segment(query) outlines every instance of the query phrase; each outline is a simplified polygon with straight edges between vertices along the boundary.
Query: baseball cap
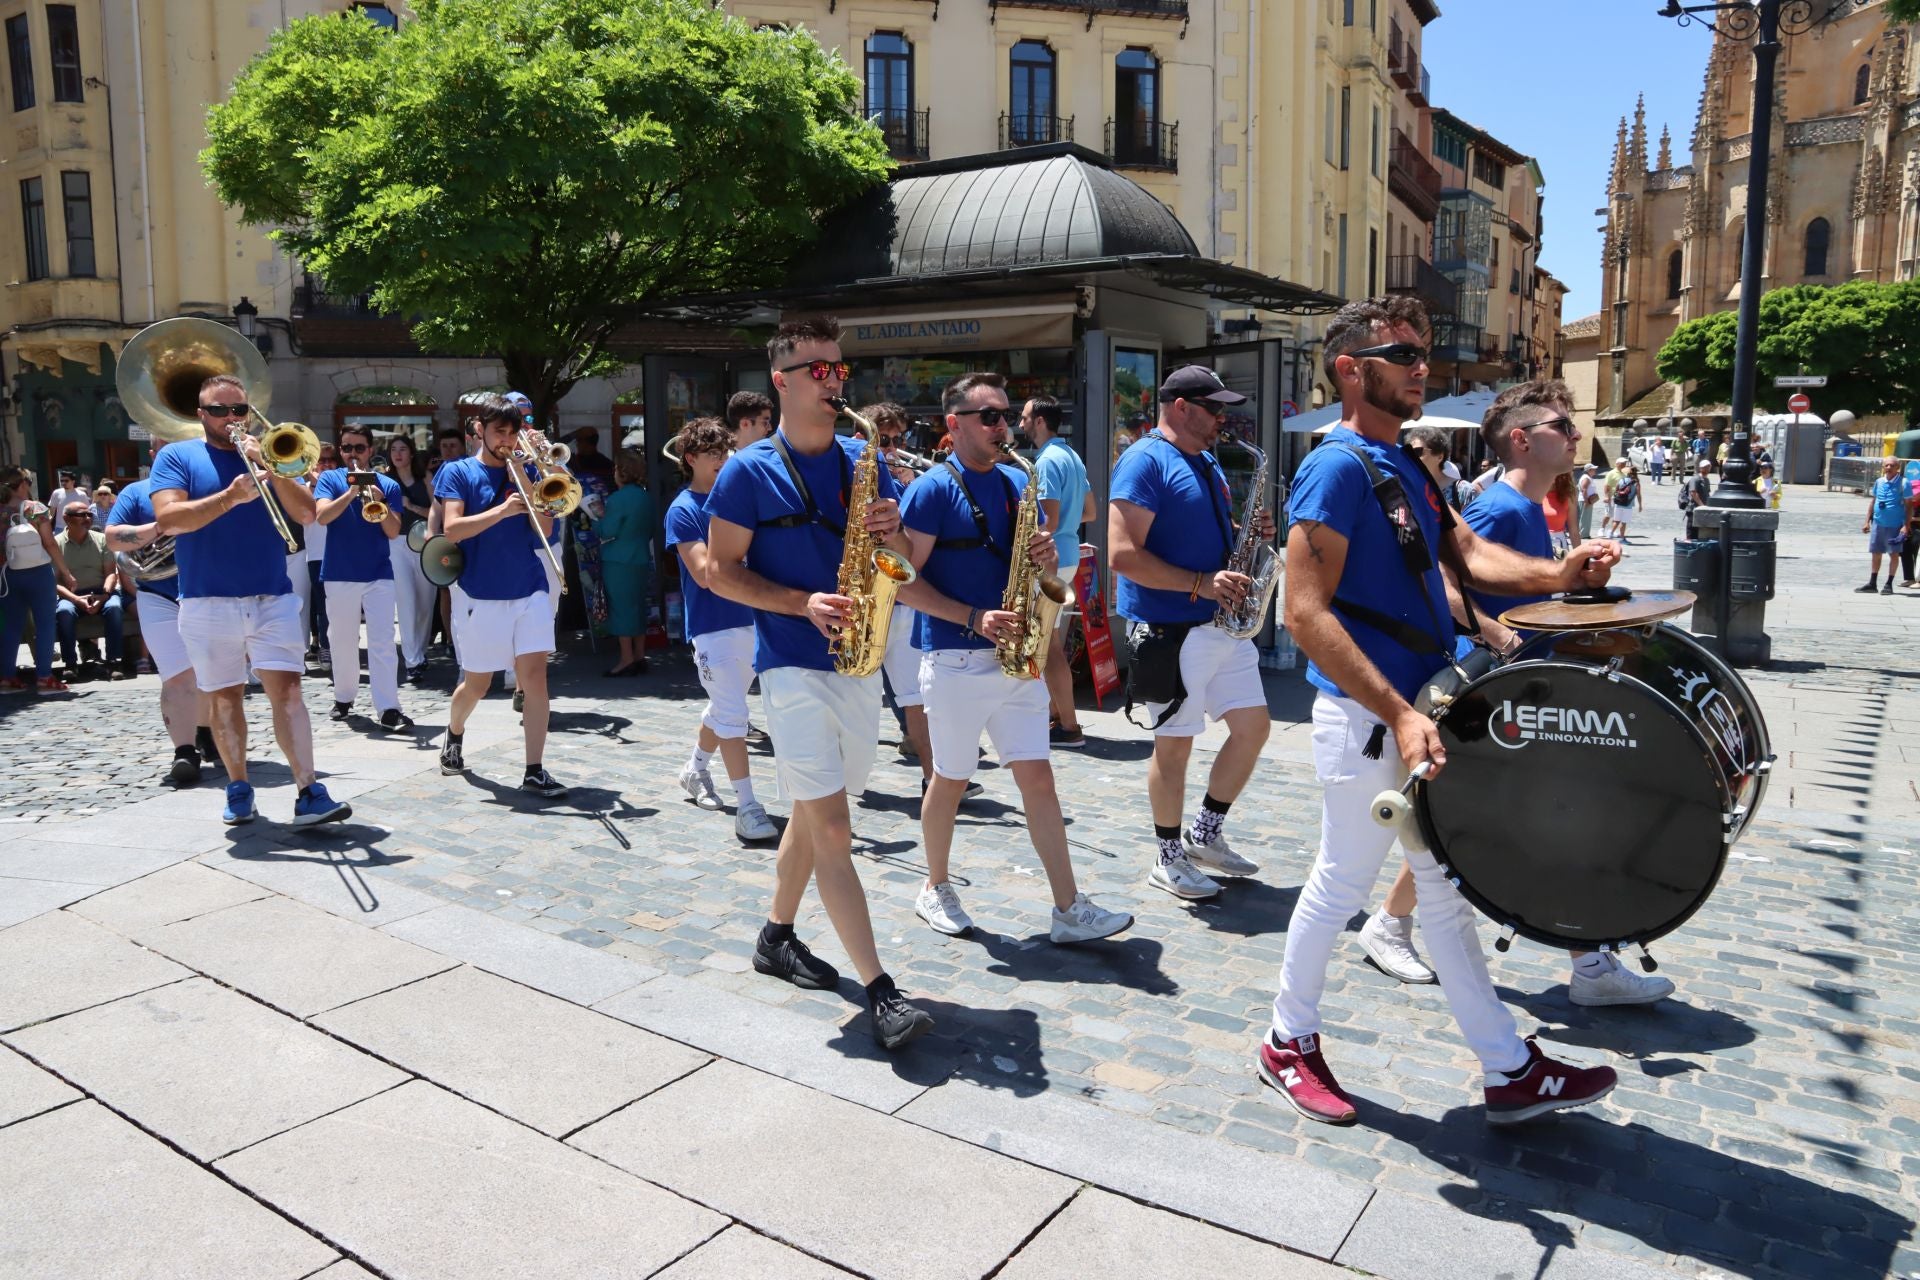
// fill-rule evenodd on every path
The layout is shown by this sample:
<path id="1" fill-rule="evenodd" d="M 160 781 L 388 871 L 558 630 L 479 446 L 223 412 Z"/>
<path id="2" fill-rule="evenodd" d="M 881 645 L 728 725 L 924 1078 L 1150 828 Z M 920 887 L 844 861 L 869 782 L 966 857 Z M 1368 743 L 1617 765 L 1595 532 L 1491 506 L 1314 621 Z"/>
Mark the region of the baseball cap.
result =
<path id="1" fill-rule="evenodd" d="M 533 409 L 533 402 L 523 393 L 511 390 L 504 393 L 504 398 L 512 402 L 524 413 L 530 413 Z"/>
<path id="2" fill-rule="evenodd" d="M 1703 460 L 1698 463 L 1698 470 L 1703 471 L 1710 471 L 1711 467 L 1711 463 L 1707 460 Z"/>
<path id="3" fill-rule="evenodd" d="M 1590 461 L 1585 465 L 1585 470 L 1590 471 L 1597 471 L 1599 468 L 1597 463 Z"/>
<path id="4" fill-rule="evenodd" d="M 1229 390 L 1211 369 L 1197 365 L 1187 365 L 1172 371 L 1161 385 L 1157 398 L 1162 402 L 1170 402 L 1176 399 L 1203 400 L 1219 405 L 1231 405 L 1245 403 L 1248 397 Z"/>

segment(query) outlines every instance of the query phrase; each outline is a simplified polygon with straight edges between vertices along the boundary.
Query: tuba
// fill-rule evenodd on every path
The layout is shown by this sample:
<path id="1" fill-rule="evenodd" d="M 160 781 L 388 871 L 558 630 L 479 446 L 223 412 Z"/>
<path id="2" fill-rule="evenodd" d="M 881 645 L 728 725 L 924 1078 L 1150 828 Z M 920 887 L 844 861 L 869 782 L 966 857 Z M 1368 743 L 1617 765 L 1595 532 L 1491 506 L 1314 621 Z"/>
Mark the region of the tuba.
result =
<path id="1" fill-rule="evenodd" d="M 156 582 L 177 577 L 178 568 L 175 558 L 174 538 L 170 535 L 161 534 L 145 547 L 129 552 L 120 553 L 122 558 L 135 580 L 142 583 Z"/>
<path id="2" fill-rule="evenodd" d="M 851 490 L 847 502 L 844 550 L 836 591 L 854 602 L 851 615 L 828 644 L 839 674 L 863 678 L 880 670 L 886 653 L 894 601 L 900 590 L 919 576 L 908 558 L 878 544 L 864 525 L 865 510 L 877 499 L 879 459 L 878 427 L 852 410 L 845 399 L 836 397 L 828 402 L 866 430 L 867 443 L 855 464 Z"/>
<path id="3" fill-rule="evenodd" d="M 1236 638 L 1252 638 L 1264 626 L 1283 565 L 1273 545 L 1258 535 L 1256 517 L 1264 509 L 1269 475 L 1268 461 L 1265 453 L 1249 441 L 1239 440 L 1240 444 L 1255 455 L 1258 467 L 1245 505 L 1241 538 L 1233 549 L 1225 566 L 1228 571 L 1244 574 L 1252 580 L 1248 593 L 1238 605 L 1221 604 L 1215 613 L 1214 624 Z"/>
<path id="4" fill-rule="evenodd" d="M 1011 462 L 1026 474 L 1027 482 L 1021 497 L 1010 546 L 1011 568 L 1001 608 L 1019 615 L 1021 626 L 1016 635 L 995 642 L 996 653 L 1002 672 L 1015 679 L 1037 679 L 1044 671 L 1052 635 L 1062 611 L 1075 603 L 1072 587 L 1056 575 L 1042 573 L 1026 549 L 1038 528 L 1040 492 L 1035 469 L 1008 446 L 1002 445 L 1003 460 Z"/>

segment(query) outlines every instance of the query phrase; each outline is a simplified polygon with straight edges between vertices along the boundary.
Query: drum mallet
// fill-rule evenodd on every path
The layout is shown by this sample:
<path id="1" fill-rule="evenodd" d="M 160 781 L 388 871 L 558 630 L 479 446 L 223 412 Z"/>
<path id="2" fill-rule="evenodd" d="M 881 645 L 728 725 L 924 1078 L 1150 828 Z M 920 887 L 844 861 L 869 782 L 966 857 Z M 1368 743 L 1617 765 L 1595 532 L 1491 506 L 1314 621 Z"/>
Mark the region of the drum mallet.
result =
<path id="1" fill-rule="evenodd" d="M 1422 761 L 1399 788 L 1384 790 L 1377 794 L 1370 806 L 1371 817 L 1379 826 L 1398 827 L 1402 844 L 1407 849 L 1424 852 L 1426 847 L 1413 816 L 1411 793 L 1416 784 L 1424 780 L 1431 771 L 1431 762 Z"/>

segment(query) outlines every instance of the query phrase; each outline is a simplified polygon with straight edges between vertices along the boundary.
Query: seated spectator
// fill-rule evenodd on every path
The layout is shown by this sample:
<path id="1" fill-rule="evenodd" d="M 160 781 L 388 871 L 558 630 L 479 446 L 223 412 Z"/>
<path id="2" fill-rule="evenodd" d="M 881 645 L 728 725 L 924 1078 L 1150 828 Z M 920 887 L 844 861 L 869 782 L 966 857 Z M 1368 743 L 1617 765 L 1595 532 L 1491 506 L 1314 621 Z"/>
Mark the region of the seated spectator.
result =
<path id="1" fill-rule="evenodd" d="M 109 484 L 104 483 L 93 489 L 91 507 L 94 517 L 93 526 L 96 533 L 104 533 L 107 523 L 107 518 L 113 507 L 116 495 L 114 488 Z"/>
<path id="2" fill-rule="evenodd" d="M 106 539 L 88 505 L 77 499 L 69 503 L 63 513 L 64 529 L 56 538 L 72 581 L 57 584 L 55 620 L 63 664 L 76 674 L 80 668 L 77 649 L 78 619 L 84 616 L 103 619 L 108 664 L 112 679 L 128 678 L 123 663 L 124 616 L 116 557 L 108 549 Z"/>

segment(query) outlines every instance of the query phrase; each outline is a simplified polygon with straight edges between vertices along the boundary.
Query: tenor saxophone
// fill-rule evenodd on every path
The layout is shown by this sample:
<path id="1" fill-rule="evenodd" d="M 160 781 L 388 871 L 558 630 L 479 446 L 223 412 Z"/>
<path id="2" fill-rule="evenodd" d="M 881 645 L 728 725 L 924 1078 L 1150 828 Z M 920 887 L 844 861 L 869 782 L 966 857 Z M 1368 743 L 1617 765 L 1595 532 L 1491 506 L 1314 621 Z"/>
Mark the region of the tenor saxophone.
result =
<path id="1" fill-rule="evenodd" d="M 838 674 L 863 678 L 879 671 L 885 658 L 895 598 L 900 590 L 919 576 L 908 558 L 882 546 L 865 527 L 865 513 L 878 496 L 879 430 L 872 422 L 853 411 L 845 400 L 835 396 L 829 403 L 864 429 L 868 441 L 855 464 L 851 490 L 847 501 L 844 552 L 838 575 L 837 592 L 853 601 L 849 616 L 828 644 Z"/>
<path id="2" fill-rule="evenodd" d="M 1259 536 L 1256 519 L 1265 505 L 1269 472 L 1267 455 L 1250 441 L 1240 440 L 1241 445 L 1254 454 L 1257 460 L 1257 470 L 1244 508 L 1242 534 L 1224 566 L 1228 570 L 1246 575 L 1252 580 L 1248 591 L 1237 605 L 1220 604 L 1213 623 L 1236 638 L 1250 638 L 1260 632 L 1270 608 L 1283 564 L 1273 545 Z"/>
<path id="3" fill-rule="evenodd" d="M 1011 542 L 1011 566 L 1001 608 L 1019 616 L 1020 627 L 994 644 L 1002 672 L 1015 679 L 1035 679 L 1043 674 L 1052 635 L 1062 611 L 1074 604 L 1074 593 L 1070 585 L 1056 575 L 1042 573 L 1027 550 L 1038 527 L 1040 488 L 1035 469 L 1008 446 L 1002 446 L 1004 458 L 1026 473 L 1027 482 L 1021 497 Z"/>

